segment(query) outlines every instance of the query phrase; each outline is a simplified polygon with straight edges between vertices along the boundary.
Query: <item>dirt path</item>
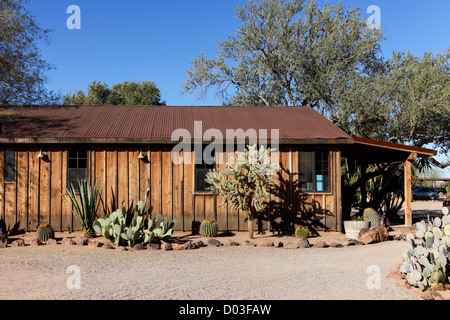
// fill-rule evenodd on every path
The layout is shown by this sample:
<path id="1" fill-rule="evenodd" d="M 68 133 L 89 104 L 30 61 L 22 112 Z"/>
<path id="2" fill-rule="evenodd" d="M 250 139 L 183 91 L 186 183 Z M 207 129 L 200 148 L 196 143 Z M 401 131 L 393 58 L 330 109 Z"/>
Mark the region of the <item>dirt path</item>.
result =
<path id="1" fill-rule="evenodd" d="M 398 281 L 387 276 L 401 261 L 401 253 L 407 246 L 406 241 L 389 241 L 384 243 L 340 248 L 318 248 L 298 249 L 251 247 L 209 247 L 185 251 L 129 251 L 123 252 L 99 248 L 75 246 L 49 246 L 8 248 L 0 250 L 0 280 L 2 287 L 0 299 L 190 299 L 202 300 L 231 299 L 272 299 L 276 300 L 299 299 L 422 299 L 417 294 L 398 286 Z M 270 237 L 261 237 L 254 241 L 266 241 Z"/>

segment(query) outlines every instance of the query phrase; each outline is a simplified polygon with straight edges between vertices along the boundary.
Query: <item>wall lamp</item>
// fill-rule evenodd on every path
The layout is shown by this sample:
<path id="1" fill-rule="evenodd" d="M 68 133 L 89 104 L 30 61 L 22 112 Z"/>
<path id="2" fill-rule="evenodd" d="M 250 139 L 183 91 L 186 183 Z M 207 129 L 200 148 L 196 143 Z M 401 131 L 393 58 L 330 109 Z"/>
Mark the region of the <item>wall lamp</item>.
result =
<path id="1" fill-rule="evenodd" d="M 43 150 L 40 150 L 38 156 L 37 154 L 37 158 L 38 158 L 42 159 L 46 157 L 46 154 L 41 151 Z"/>

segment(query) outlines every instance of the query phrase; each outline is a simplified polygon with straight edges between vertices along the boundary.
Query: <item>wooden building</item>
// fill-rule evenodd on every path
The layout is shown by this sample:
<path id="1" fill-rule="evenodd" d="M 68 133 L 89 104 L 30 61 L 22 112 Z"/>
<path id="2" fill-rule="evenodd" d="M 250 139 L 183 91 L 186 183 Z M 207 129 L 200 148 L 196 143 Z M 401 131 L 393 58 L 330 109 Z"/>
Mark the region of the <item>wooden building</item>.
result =
<path id="1" fill-rule="evenodd" d="M 341 158 L 343 151 L 349 156 L 359 155 L 355 145 L 369 148 L 365 156 L 394 148 L 371 140 L 372 145 L 366 141 L 353 138 L 309 107 L 196 107 L 144 106 L 0 106 L 0 216 L 11 229 L 34 231 L 41 222 L 49 222 L 57 231 L 79 230 L 80 226 L 63 200 L 60 192 L 70 182 L 81 178 L 98 179 L 102 195 L 101 214 L 105 215 L 125 203 L 128 208 L 144 197 L 145 191 L 150 188 L 149 201 L 154 215 L 159 213 L 177 221 L 176 230 L 189 231 L 195 229 L 205 217 L 216 218 L 220 229 L 234 231 L 247 229 L 244 215 L 226 206 L 219 206 L 221 198 L 205 190 L 204 175 L 210 169 L 224 167 L 223 160 L 232 158 L 238 145 L 251 142 L 247 138 L 256 132 L 259 143 L 273 144 L 278 141 L 277 152 L 281 169 L 275 178 L 276 184 L 265 212 L 261 214 L 259 228 L 281 231 L 305 223 L 317 230 L 342 231 L 341 194 Z M 194 142 L 207 145 L 211 142 L 218 144 L 217 136 L 211 133 L 222 132 L 225 139 L 222 143 L 223 151 L 215 152 L 213 164 L 203 160 L 194 163 L 199 151 L 193 148 L 178 153 L 185 161 L 178 163 L 172 161 L 174 147 L 179 145 L 184 132 L 183 142 L 187 146 L 193 146 Z M 394 152 L 406 160 L 411 154 L 428 155 L 436 154 L 432 150 L 417 148 L 413 150 L 406 148 Z M 242 141 L 236 132 L 248 137 Z M 235 134 L 230 137 L 227 130 Z"/>

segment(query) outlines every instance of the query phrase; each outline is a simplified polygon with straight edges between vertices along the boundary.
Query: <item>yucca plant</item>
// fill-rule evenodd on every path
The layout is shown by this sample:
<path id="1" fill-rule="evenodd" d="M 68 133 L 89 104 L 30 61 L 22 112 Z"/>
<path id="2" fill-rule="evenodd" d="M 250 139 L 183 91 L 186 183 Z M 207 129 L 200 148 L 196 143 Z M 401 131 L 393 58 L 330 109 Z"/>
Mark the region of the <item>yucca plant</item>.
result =
<path id="1" fill-rule="evenodd" d="M 101 198 L 101 193 L 99 189 L 98 181 L 97 179 L 93 185 L 88 179 L 77 180 L 78 189 L 76 189 L 73 183 L 69 183 L 65 189 L 70 201 L 63 194 L 59 189 L 59 191 L 64 200 L 81 226 L 84 233 L 84 236 L 89 238 L 95 236 L 95 232 L 93 226 L 95 220 L 96 220 Z"/>

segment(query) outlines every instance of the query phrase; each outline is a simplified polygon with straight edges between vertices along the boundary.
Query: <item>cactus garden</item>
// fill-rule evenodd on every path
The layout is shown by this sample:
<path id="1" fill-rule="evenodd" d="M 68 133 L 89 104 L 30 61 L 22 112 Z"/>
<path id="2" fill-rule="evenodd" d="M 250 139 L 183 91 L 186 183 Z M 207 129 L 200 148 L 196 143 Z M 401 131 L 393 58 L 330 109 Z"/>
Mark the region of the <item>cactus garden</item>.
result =
<path id="1" fill-rule="evenodd" d="M 416 234 L 409 234 L 408 239 L 410 246 L 402 253 L 403 263 L 400 268 L 401 272 L 405 275 L 407 281 L 410 285 L 418 288 L 423 291 L 427 289 L 436 290 L 443 290 L 446 285 L 450 284 L 450 266 L 449 262 L 450 242 L 450 215 L 445 210 L 442 218 L 437 217 L 430 221 L 423 220 L 415 225 L 417 229 Z"/>

